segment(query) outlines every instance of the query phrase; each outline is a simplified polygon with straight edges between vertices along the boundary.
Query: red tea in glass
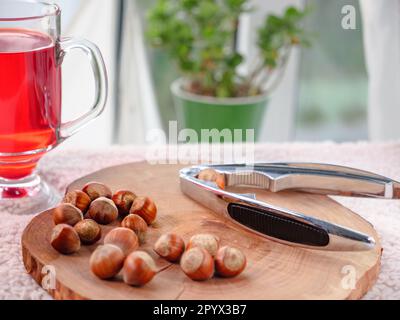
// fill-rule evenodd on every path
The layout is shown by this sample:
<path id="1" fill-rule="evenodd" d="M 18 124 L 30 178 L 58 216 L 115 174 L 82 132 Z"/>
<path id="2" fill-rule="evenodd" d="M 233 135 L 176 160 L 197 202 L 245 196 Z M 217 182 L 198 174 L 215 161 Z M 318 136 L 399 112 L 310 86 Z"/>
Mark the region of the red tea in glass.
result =
<path id="1" fill-rule="evenodd" d="M 33 31 L 21 29 L 0 29 L 0 149 L 2 153 L 22 153 L 32 151 L 38 151 L 30 156 L 26 156 L 23 164 L 17 162 L 4 166 L 0 166 L 0 177 L 8 179 L 19 179 L 30 175 L 35 168 L 37 159 L 37 153 L 43 153 L 57 144 L 57 131 L 60 125 L 61 119 L 61 66 L 57 63 L 55 45 L 52 39 L 45 34 Z"/>
<path id="2" fill-rule="evenodd" d="M 107 77 L 103 59 L 97 47 L 89 41 L 61 38 L 60 24 L 61 11 L 57 5 L 34 0 L 0 0 L 0 211 L 4 203 L 6 207 L 15 206 L 15 201 L 20 201 L 22 213 L 31 213 L 43 211 L 55 205 L 59 200 L 56 193 L 50 188 L 36 172 L 37 163 L 47 152 L 77 132 L 86 124 L 100 115 L 104 109 L 107 97 Z M 62 94 L 61 81 L 61 65 L 66 54 L 73 49 L 80 49 L 88 58 L 93 69 L 96 90 L 95 101 L 91 109 L 78 119 L 65 123 L 61 122 L 61 98 Z"/>

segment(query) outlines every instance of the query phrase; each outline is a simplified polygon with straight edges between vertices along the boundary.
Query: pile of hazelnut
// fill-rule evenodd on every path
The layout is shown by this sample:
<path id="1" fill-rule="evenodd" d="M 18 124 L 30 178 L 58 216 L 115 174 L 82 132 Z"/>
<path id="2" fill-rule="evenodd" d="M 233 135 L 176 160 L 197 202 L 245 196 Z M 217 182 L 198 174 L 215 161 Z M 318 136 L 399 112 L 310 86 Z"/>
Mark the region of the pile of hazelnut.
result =
<path id="1" fill-rule="evenodd" d="M 198 234 L 191 237 L 185 251 L 185 244 L 182 238 L 175 234 L 170 233 L 160 237 L 154 246 L 154 251 L 160 256 L 170 262 L 175 262 L 180 261 L 180 267 L 187 276 L 193 280 L 200 281 L 204 281 L 212 278 L 215 272 L 222 277 L 233 277 L 239 275 L 246 268 L 246 258 L 242 251 L 236 248 L 229 246 L 219 247 L 220 241 L 218 237 L 210 234 Z"/>
<path id="2" fill-rule="evenodd" d="M 93 274 L 104 280 L 112 278 L 121 272 L 123 280 L 127 285 L 142 286 L 151 281 L 157 272 L 156 264 L 153 258 L 146 252 L 138 250 L 140 245 L 144 243 L 148 227 L 155 222 L 157 214 L 157 208 L 154 202 L 148 197 L 140 197 L 131 191 L 125 190 L 117 191 L 114 195 L 109 187 L 99 182 L 90 182 L 83 189 L 68 192 L 59 206 L 54 209 L 53 218 L 55 225 L 51 235 L 51 244 L 54 249 L 63 254 L 72 254 L 78 252 L 82 245 L 93 245 L 101 239 L 102 232 L 101 225 L 108 225 L 116 221 L 119 217 L 123 218 L 121 226 L 113 229 L 105 236 L 103 245 L 98 246 L 92 254 L 90 260 L 90 268 Z M 168 233 L 161 236 L 154 245 L 154 250 L 159 256 L 172 263 L 179 262 L 184 273 L 193 280 L 201 281 L 210 279 L 216 273 L 222 277 L 233 277 L 239 275 L 244 269 L 246 265 L 246 257 L 239 249 L 229 246 L 219 247 L 219 238 L 209 234 L 199 234 L 192 237 L 187 246 L 181 237 L 172 233 Z M 224 182 L 212 172 L 206 170 L 202 176 L 206 180 L 215 182 L 224 189 Z"/>
<path id="3" fill-rule="evenodd" d="M 148 227 L 156 220 L 157 208 L 154 202 L 148 197 L 141 197 L 128 190 L 119 190 L 114 195 L 109 187 L 99 182 L 90 182 L 81 190 L 70 191 L 66 194 L 61 204 L 53 210 L 53 219 L 55 226 L 52 231 L 50 242 L 53 248 L 59 252 L 66 255 L 78 252 L 82 245 L 93 245 L 101 239 L 102 232 L 101 225 L 108 225 L 116 221 L 120 216 L 124 217 L 121 223 L 121 227 L 116 228 L 109 232 L 104 239 L 104 245 L 98 247 L 93 253 L 90 260 L 90 266 L 93 273 L 101 279 L 108 279 L 118 274 L 124 263 L 126 264 L 125 270 L 129 270 L 129 261 L 142 260 L 148 262 L 155 270 L 155 264 L 153 260 L 147 253 L 136 251 L 144 241 Z"/>

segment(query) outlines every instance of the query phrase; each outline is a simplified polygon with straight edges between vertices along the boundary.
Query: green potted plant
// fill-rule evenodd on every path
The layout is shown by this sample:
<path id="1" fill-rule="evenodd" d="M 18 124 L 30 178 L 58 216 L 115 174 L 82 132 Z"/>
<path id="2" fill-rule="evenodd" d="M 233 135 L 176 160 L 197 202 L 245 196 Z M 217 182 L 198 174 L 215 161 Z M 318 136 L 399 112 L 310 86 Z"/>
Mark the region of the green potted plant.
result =
<path id="1" fill-rule="evenodd" d="M 267 16 L 263 25 L 258 31 L 258 57 L 252 61 L 248 74 L 239 73 L 239 66 L 244 62 L 244 58 L 237 50 L 237 38 L 240 15 L 248 11 L 249 0 L 158 0 L 148 13 L 147 28 L 147 35 L 152 45 L 164 49 L 177 64 L 182 76 L 171 85 L 180 127 L 194 129 L 200 134 L 202 129 L 253 129 L 258 136 L 270 93 L 279 84 L 294 46 L 309 46 L 309 36 L 301 27 L 301 23 L 308 11 L 290 7 L 280 16 L 276 15 Z"/>

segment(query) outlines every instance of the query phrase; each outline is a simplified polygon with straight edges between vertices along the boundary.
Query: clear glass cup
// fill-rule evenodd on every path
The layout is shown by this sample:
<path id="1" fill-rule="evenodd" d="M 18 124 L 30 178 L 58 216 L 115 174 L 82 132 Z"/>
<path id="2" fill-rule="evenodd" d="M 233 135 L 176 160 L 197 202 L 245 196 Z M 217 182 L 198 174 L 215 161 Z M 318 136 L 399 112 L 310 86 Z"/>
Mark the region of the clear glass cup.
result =
<path id="1" fill-rule="evenodd" d="M 57 5 L 31 0 L 0 0 L 0 210 L 12 205 L 17 213 L 36 213 L 52 207 L 59 201 L 59 196 L 37 173 L 36 168 L 39 160 L 48 152 L 73 135 L 89 122 L 93 120 L 103 112 L 107 98 L 107 73 L 102 56 L 98 48 L 88 40 L 62 38 L 60 28 L 61 10 Z M 61 66 L 65 55 L 72 49 L 78 49 L 84 52 L 89 60 L 94 74 L 95 86 L 95 100 L 93 106 L 78 119 L 65 123 L 61 119 Z"/>

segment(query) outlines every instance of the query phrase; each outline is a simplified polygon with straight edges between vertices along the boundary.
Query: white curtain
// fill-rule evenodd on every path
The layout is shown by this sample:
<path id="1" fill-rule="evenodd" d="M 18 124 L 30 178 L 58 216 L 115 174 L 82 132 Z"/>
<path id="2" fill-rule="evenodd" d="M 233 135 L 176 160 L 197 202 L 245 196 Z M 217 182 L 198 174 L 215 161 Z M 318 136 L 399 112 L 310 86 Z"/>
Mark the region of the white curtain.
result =
<path id="1" fill-rule="evenodd" d="M 102 52 L 108 72 L 109 84 L 109 95 L 106 110 L 101 117 L 95 120 L 76 135 L 63 144 L 60 148 L 77 147 L 92 148 L 106 146 L 112 144 L 115 106 L 114 101 L 114 89 L 116 33 L 117 1 L 111 0 L 56 0 L 62 10 L 62 35 L 88 39 L 96 44 Z M 65 121 L 73 119 L 87 111 L 92 106 L 94 97 L 94 82 L 89 60 L 79 51 L 72 51 L 65 59 L 63 65 L 63 120 Z"/>
<path id="2" fill-rule="evenodd" d="M 400 127 L 399 123 L 400 115 L 400 0 L 360 0 L 362 11 L 366 57 L 369 76 L 369 126 L 370 138 L 373 140 L 395 140 L 400 139 Z"/>
<path id="3" fill-rule="evenodd" d="M 108 146 L 115 140 L 120 144 L 144 144 L 149 130 L 162 128 L 161 121 L 152 83 L 149 65 L 147 58 L 143 28 L 139 10 L 135 0 L 123 0 L 124 4 L 122 32 L 122 49 L 120 79 L 120 86 L 115 93 L 115 82 L 117 73 L 116 52 L 118 25 L 118 1 L 112 0 L 54 0 L 62 9 L 62 22 L 63 36 L 74 36 L 87 39 L 93 42 L 100 48 L 107 66 L 109 81 L 109 95 L 106 110 L 102 116 L 96 120 L 75 136 L 62 145 L 62 148 L 75 147 L 93 148 Z M 71 120 L 81 114 L 92 104 L 94 92 L 92 74 L 89 63 L 80 52 L 72 52 L 66 58 L 63 65 L 63 121 Z M 119 94 L 119 106 L 115 105 L 115 94 Z M 112 126 L 116 121 L 117 127 Z"/>
<path id="4" fill-rule="evenodd" d="M 147 57 L 143 28 L 139 9 L 134 0 L 124 0 L 123 26 L 122 31 L 122 50 L 120 76 L 119 97 L 119 113 L 117 133 L 117 142 L 123 144 L 144 144 L 146 141 L 146 136 L 150 129 L 162 129 L 161 120 L 154 92 L 151 76 L 149 64 Z"/>

